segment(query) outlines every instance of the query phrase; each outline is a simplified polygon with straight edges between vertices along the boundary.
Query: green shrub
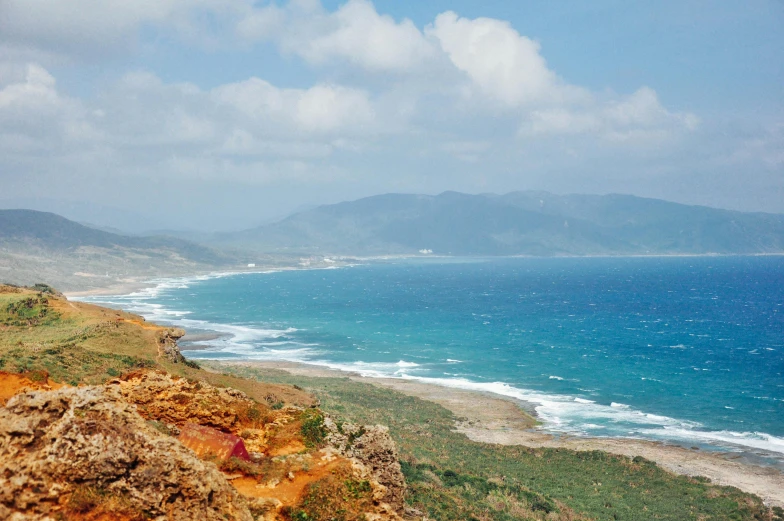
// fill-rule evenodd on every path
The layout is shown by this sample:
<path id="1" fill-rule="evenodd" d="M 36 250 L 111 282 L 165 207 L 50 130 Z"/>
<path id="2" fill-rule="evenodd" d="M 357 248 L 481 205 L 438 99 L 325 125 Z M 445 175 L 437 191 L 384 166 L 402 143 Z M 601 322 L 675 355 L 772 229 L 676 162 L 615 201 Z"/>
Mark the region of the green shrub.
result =
<path id="1" fill-rule="evenodd" d="M 317 409 L 307 409 L 302 412 L 301 419 L 301 433 L 306 447 L 311 448 L 319 447 L 324 443 L 327 433 L 324 423 L 324 417 L 322 412 Z"/>

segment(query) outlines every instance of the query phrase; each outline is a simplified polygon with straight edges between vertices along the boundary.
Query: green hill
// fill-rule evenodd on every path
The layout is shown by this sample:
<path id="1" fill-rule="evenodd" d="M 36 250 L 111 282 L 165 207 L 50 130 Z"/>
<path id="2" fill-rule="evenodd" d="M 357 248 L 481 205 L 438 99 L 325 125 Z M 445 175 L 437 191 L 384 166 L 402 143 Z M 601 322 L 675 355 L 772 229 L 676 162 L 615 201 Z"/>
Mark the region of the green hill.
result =
<path id="1" fill-rule="evenodd" d="M 52 213 L 24 210 L 0 210 L 0 281 L 27 284 L 42 282 L 58 285 L 67 290 L 103 287 L 138 277 L 185 274 L 231 265 L 235 262 L 231 256 L 207 247 L 180 239 L 162 236 L 150 237 L 130 237 L 87 227 Z"/>
<path id="2" fill-rule="evenodd" d="M 784 253 L 784 216 L 723 210 L 624 195 L 556 195 L 544 192 L 515 192 L 504 195 L 485 194 L 477 195 L 446 192 L 436 196 L 389 194 L 320 207 L 293 215 L 279 222 L 242 232 L 217 236 L 214 243 L 271 252 L 371 255 L 378 254 L 409 254 L 425 249 L 437 254 L 468 255 L 578 255 Z"/>

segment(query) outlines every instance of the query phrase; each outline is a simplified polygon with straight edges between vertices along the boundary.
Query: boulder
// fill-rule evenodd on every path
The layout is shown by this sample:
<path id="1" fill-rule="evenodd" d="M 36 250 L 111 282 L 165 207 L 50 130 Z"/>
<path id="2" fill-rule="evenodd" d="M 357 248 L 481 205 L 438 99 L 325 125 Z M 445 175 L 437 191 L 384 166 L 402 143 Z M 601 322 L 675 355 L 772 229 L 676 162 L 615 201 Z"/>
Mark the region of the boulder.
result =
<path id="1" fill-rule="evenodd" d="M 231 434 L 224 433 L 215 429 L 191 423 L 186 423 L 182 428 L 178 438 L 181 443 L 196 453 L 199 457 L 204 458 L 213 457 L 219 460 L 224 461 L 234 457 L 242 460 L 249 461 L 250 457 L 246 449 L 242 439 Z"/>

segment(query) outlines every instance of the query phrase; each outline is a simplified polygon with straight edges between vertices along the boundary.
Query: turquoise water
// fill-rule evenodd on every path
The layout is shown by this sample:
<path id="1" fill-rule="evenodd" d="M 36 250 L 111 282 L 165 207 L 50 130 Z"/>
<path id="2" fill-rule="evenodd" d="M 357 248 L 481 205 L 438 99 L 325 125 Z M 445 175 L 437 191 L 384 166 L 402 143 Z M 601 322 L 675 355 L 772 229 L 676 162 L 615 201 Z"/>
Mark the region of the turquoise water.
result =
<path id="1" fill-rule="evenodd" d="M 484 259 L 436 259 L 381 262 L 338 269 L 289 271 L 160 281 L 156 287 L 132 295 L 90 299 L 140 313 L 153 320 L 180 325 L 191 331 L 217 331 L 222 338 L 205 342 L 207 349 L 186 352 L 190 358 L 284 360 L 318 364 L 374 376 L 416 379 L 445 385 L 493 392 L 533 402 L 547 430 L 581 435 L 634 437 L 750 453 L 780 463 L 784 458 L 784 257 L 680 258 Z"/>

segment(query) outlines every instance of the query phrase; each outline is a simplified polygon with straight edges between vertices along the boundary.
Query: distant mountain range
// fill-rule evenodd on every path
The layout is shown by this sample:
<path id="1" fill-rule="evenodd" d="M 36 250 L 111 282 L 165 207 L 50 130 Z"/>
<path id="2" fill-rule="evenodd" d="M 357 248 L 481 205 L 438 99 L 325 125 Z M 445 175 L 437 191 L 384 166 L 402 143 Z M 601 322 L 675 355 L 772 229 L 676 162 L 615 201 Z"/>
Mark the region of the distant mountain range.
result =
<path id="1" fill-rule="evenodd" d="M 412 254 L 422 250 L 444 255 L 530 255 L 539 256 L 582 255 L 784 253 L 784 215 L 741 212 L 687 205 L 626 195 L 560 195 L 530 191 L 496 195 L 492 194 L 470 195 L 448 191 L 436 196 L 399 194 L 386 194 L 338 204 L 322 206 L 295 214 L 281 221 L 242 232 L 215 235 L 209 242 L 216 247 L 233 247 L 268 252 L 341 255 Z"/>
<path id="2" fill-rule="evenodd" d="M 178 238 L 163 236 L 142 237 L 122 235 L 86 226 L 52 213 L 27 210 L 0 210 L 0 243 L 6 247 L 12 245 L 25 246 L 61 252 L 81 248 L 123 249 L 145 251 L 151 255 L 176 255 L 188 260 L 208 264 L 220 264 L 226 262 L 226 257 L 213 249 Z"/>
<path id="3" fill-rule="evenodd" d="M 66 290 L 102 287 L 134 279 L 188 274 L 256 263 L 266 266 L 296 264 L 301 256 L 365 256 L 428 253 L 439 255 L 516 255 L 549 256 L 784 253 L 784 215 L 730 211 L 623 195 L 555 195 L 544 192 L 516 192 L 503 195 L 446 192 L 436 196 L 389 194 L 305 210 L 279 221 L 242 232 L 217 234 L 189 232 L 179 236 L 131 236 L 86 226 L 51 213 L 28 210 L 0 210 L 0 281 L 19 283 L 47 282 Z"/>
<path id="4" fill-rule="evenodd" d="M 131 278 L 146 278 L 164 275 L 190 274 L 236 264 L 235 257 L 202 245 L 176 238 L 163 236 L 145 237 L 125 236 L 85 226 L 52 213 L 24 210 L 0 210 L 0 282 L 23 284 L 46 282 L 64 290 L 83 289 L 106 286 L 124 282 Z"/>

